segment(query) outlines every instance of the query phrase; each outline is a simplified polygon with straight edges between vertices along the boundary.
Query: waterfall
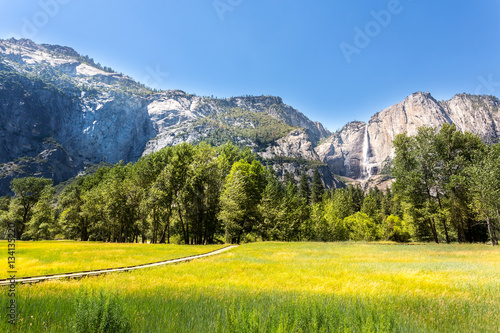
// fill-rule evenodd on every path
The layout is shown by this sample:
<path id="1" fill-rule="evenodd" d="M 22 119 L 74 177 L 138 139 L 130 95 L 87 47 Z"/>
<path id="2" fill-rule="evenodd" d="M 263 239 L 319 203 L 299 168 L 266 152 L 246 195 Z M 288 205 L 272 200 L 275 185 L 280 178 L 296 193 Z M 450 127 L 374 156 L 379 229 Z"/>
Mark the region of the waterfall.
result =
<path id="1" fill-rule="evenodd" d="M 371 169 L 369 165 L 369 145 L 368 126 L 368 122 L 365 127 L 364 139 L 363 148 L 363 158 L 364 174 L 367 180 L 372 176 L 371 171 Z"/>

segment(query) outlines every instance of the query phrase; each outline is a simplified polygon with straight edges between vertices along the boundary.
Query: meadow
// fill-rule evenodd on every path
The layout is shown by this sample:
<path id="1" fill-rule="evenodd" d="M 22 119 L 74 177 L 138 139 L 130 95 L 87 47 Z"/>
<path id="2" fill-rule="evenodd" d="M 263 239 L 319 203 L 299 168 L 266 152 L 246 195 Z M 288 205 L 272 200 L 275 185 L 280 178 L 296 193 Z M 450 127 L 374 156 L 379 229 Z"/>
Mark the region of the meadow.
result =
<path id="1" fill-rule="evenodd" d="M 113 301 L 119 311 L 119 319 L 129 325 L 128 329 L 134 332 L 500 332 L 500 249 L 484 245 L 399 245 L 368 243 L 254 243 L 242 245 L 223 254 L 190 262 L 125 273 L 120 273 L 73 280 L 61 280 L 17 287 L 18 323 L 14 329 L 2 319 L 0 331 L 31 332 L 72 332 L 77 321 L 83 299 L 92 299 L 90 305 L 99 303 L 99 297 Z"/>
<path id="2" fill-rule="evenodd" d="M 63 241 L 24 242 L 18 241 L 16 245 L 16 260 L 17 278 L 23 277 L 82 271 L 127 266 L 137 265 L 204 253 L 221 248 L 224 245 L 194 246 L 186 246 L 159 244 L 131 244 L 88 242 Z M 0 279 L 7 279 L 7 259 L 2 264 L 4 269 L 0 272 Z M 0 248 L 7 248 L 7 241 L 0 241 Z"/>

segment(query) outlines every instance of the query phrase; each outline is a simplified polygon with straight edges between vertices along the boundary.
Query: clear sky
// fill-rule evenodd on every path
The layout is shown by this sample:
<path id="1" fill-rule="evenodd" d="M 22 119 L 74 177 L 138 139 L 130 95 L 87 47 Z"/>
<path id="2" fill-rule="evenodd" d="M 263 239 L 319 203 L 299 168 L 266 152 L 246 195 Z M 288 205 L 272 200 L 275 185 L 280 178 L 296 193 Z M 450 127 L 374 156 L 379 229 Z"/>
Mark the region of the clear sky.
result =
<path id="1" fill-rule="evenodd" d="M 156 88 L 179 89 L 200 95 L 223 97 L 246 95 L 279 95 L 288 104 L 298 109 L 313 120 L 322 122 L 328 129 L 335 130 L 351 120 L 367 121 L 372 114 L 403 100 L 407 96 L 417 91 L 429 91 L 438 100 L 450 98 L 461 92 L 500 95 L 500 0 L 333 0 L 144 0 L 140 1 L 114 0 L 0 0 L 0 38 L 25 37 L 37 42 L 70 46 L 83 55 L 90 55 L 94 60 Z"/>

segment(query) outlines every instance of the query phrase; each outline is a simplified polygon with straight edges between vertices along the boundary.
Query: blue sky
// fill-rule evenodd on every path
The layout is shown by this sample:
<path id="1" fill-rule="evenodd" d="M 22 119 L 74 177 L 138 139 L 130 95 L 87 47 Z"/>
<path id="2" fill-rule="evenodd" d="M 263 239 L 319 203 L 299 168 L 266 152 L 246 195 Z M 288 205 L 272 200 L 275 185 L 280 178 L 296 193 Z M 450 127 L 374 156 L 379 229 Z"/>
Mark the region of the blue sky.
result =
<path id="1" fill-rule="evenodd" d="M 401 0 L 346 0 L 342 1 L 312 0 L 165 0 L 161 1 L 31 0 L 16 1 L 0 0 L 0 38 L 27 37 L 37 42 L 70 46 L 83 55 L 87 54 L 100 63 L 157 88 L 166 89 L 180 89 L 200 95 L 223 97 L 246 95 L 277 95 L 313 120 L 322 122 L 328 129 L 335 130 L 352 120 L 367 121 L 372 114 L 398 102 L 415 91 L 429 91 L 437 100 L 448 99 L 461 92 L 500 95 L 500 2 L 496 0 L 459 1 Z"/>

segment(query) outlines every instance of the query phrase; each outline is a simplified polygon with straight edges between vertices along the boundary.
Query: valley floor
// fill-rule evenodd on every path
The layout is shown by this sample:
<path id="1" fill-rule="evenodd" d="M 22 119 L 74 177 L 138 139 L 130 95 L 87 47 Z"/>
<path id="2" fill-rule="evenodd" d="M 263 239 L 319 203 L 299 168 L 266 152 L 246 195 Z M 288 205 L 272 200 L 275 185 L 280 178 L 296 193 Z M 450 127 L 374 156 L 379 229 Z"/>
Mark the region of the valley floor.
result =
<path id="1" fill-rule="evenodd" d="M 94 306 L 103 300 L 113 301 L 120 314 L 119 319 L 134 332 L 399 332 L 499 332 L 500 325 L 500 249 L 484 245 L 400 245 L 372 243 L 254 243 L 240 246 L 220 255 L 191 262 L 138 271 L 74 280 L 52 281 L 35 285 L 18 285 L 16 292 L 18 308 L 18 323 L 14 330 L 4 319 L 0 324 L 0 331 L 34 332 L 45 331 L 57 332 L 72 331 L 93 309 L 82 309 L 83 300 L 92 298 Z M 164 245 L 164 249 L 177 248 L 192 251 L 198 247 Z M 74 259 L 68 254 L 59 259 L 70 264 L 81 259 Z M 22 254 L 34 260 L 38 260 L 36 251 Z M 8 297 L 2 297 L 2 307 L 7 307 Z M 101 250 L 104 255 L 106 243 Z"/>

